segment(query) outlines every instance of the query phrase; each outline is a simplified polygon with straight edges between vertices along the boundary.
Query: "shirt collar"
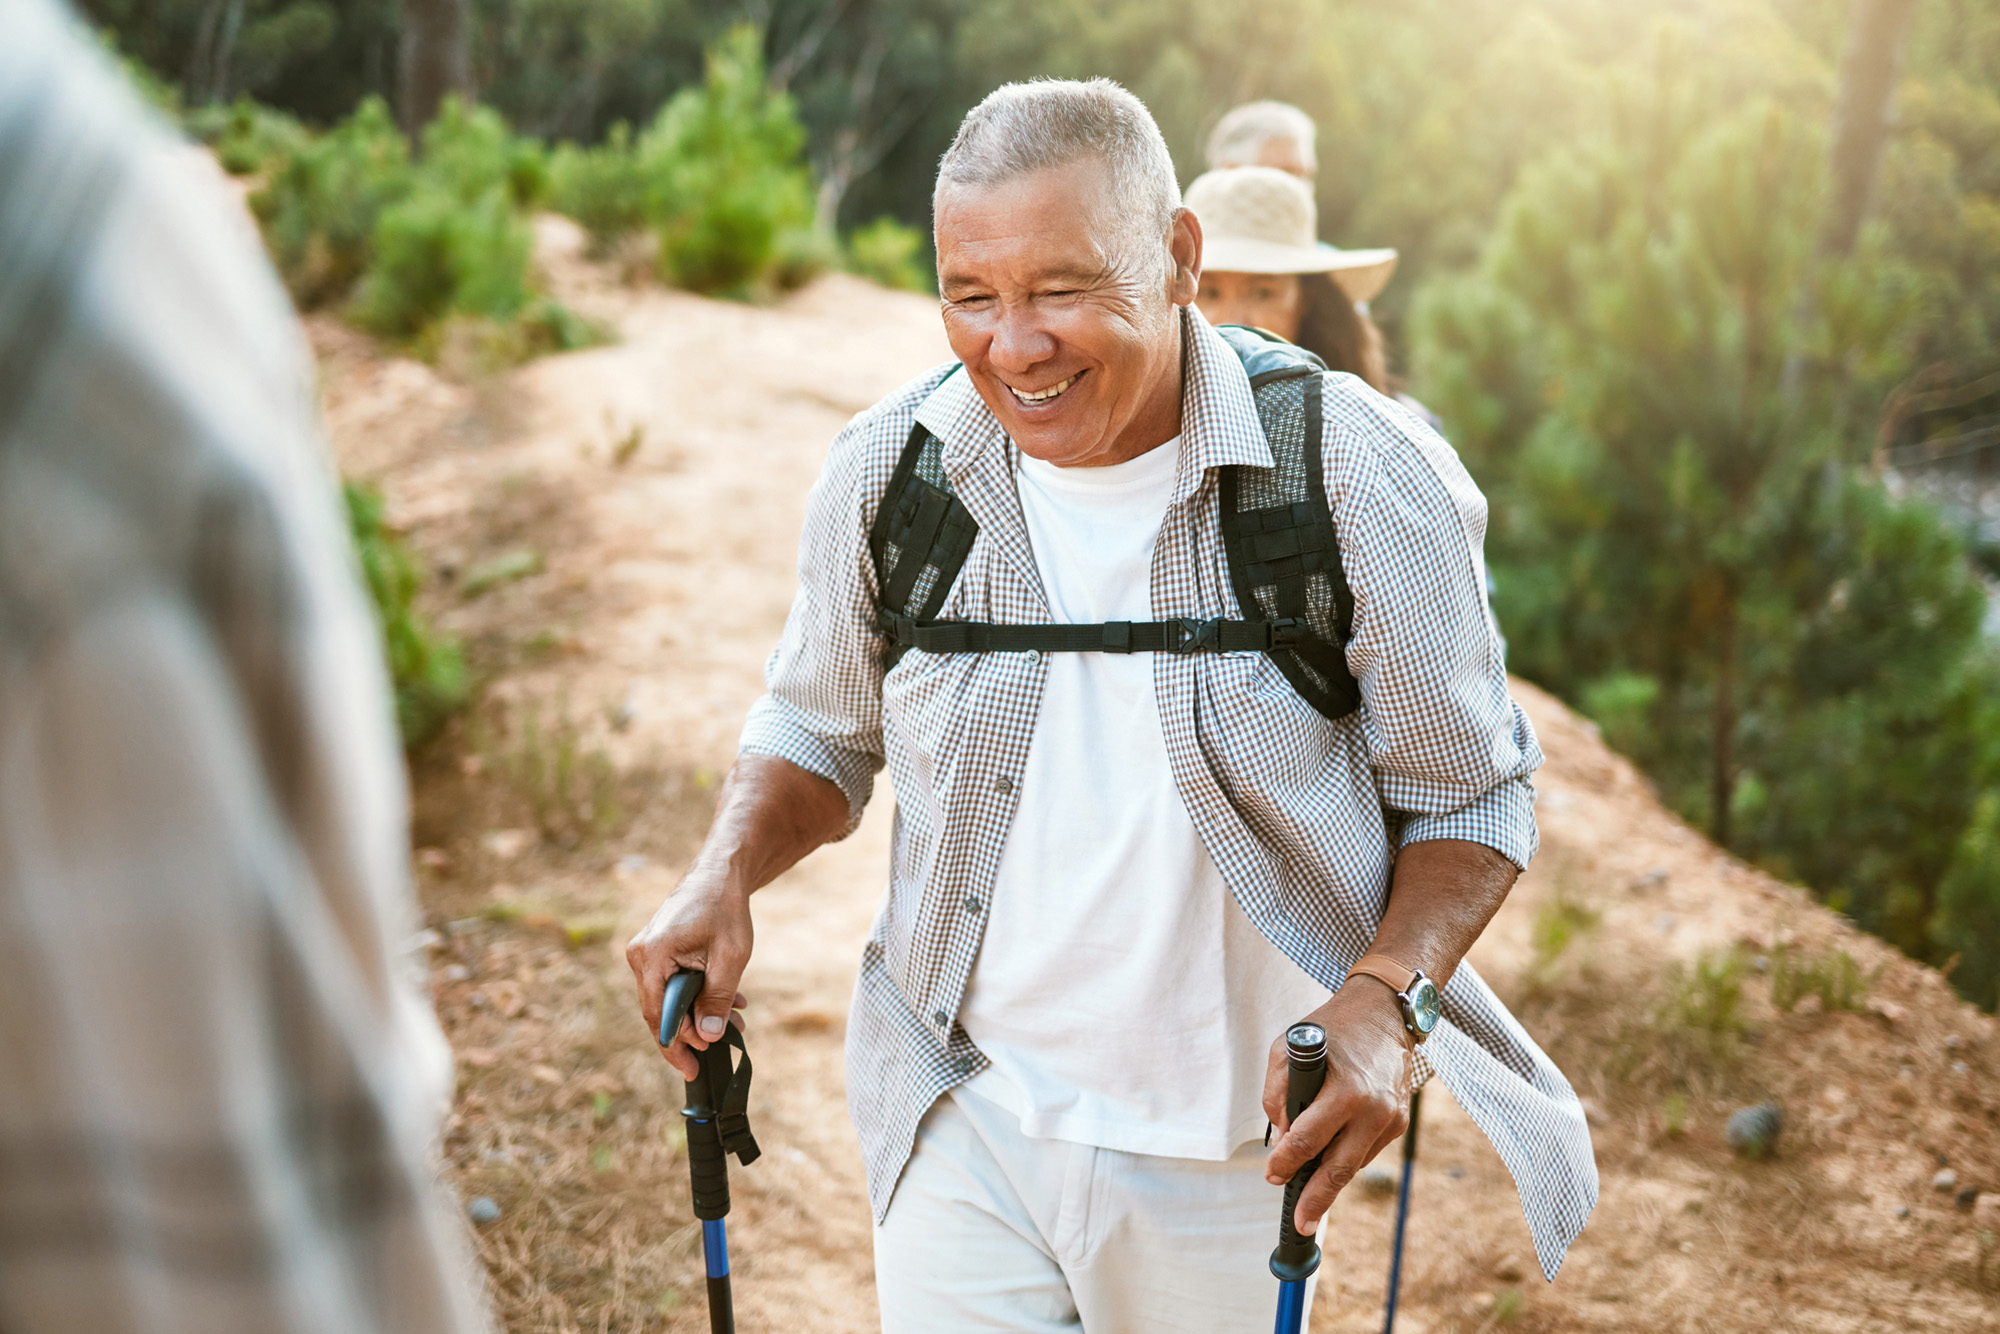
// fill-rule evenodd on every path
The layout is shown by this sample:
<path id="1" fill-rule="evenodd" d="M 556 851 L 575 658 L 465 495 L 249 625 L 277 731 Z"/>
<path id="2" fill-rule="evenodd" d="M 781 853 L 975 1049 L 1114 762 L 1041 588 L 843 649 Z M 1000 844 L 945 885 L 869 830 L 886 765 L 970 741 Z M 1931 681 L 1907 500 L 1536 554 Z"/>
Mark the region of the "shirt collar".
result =
<path id="1" fill-rule="evenodd" d="M 1180 464 L 1172 500 L 1177 504 L 1198 490 L 1210 468 L 1238 464 L 1269 468 L 1275 464 L 1258 418 L 1248 378 L 1238 357 L 1195 307 L 1188 306 L 1184 314 L 1187 352 L 1182 407 Z M 916 412 L 916 420 L 943 443 L 943 465 L 955 478 L 977 460 L 1004 461 L 1006 434 L 977 392 L 968 374 L 961 370 L 942 381 Z"/>

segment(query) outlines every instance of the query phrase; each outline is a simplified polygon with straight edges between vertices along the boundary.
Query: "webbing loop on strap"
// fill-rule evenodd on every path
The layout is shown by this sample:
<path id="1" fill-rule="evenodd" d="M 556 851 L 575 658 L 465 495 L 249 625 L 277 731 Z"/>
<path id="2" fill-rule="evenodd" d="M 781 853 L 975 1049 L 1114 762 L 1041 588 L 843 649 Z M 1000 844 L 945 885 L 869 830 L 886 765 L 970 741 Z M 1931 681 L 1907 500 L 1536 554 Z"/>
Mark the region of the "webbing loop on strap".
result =
<path id="1" fill-rule="evenodd" d="M 1153 622 L 1114 622 L 1087 624 L 1005 624 L 959 621 L 922 622 L 881 608 L 877 615 L 877 625 L 894 646 L 932 653 L 1047 652 L 1161 652 L 1179 655 L 1203 653 L 1263 652 L 1296 645 L 1309 636 L 1305 622 L 1294 618 L 1265 621 L 1243 621 L 1220 618 L 1183 618 Z"/>
<path id="2" fill-rule="evenodd" d="M 747 1114 L 752 1068 L 746 1045 L 740 1030 L 731 1025 L 726 1028 L 727 1044 L 739 1052 L 727 1087 L 717 1099 L 717 1127 L 725 1152 L 735 1155 L 741 1164 L 748 1165 L 760 1157 L 760 1150 L 750 1129 Z"/>

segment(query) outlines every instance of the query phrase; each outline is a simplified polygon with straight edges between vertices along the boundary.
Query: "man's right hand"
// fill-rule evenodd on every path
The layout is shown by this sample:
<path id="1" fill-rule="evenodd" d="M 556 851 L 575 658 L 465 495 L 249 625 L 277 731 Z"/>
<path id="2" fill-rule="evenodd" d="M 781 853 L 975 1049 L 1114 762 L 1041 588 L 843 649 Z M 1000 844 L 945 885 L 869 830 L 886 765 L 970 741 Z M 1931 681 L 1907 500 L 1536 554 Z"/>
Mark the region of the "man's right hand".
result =
<path id="1" fill-rule="evenodd" d="M 679 886 L 627 946 L 626 956 L 637 980 L 640 1008 L 651 1032 L 657 1037 L 666 980 L 682 968 L 704 970 L 706 987 L 663 1055 L 686 1079 L 699 1072 L 693 1053 L 722 1038 L 732 1010 L 745 1002 L 736 989 L 751 954 L 753 933 L 748 897 L 820 845 L 840 835 L 848 820 L 848 801 L 838 786 L 780 757 L 753 754 L 740 757 L 723 786 L 717 813 L 701 851 Z"/>
<path id="2" fill-rule="evenodd" d="M 625 955 L 637 981 L 640 1007 L 651 1033 L 658 1034 L 666 980 L 684 968 L 700 969 L 706 974 L 703 993 L 696 998 L 671 1045 L 662 1049 L 665 1058 L 686 1080 L 695 1078 L 699 1069 L 694 1053 L 722 1038 L 733 1011 L 746 1003 L 736 988 L 752 952 L 753 930 L 747 894 L 698 866 L 662 904 L 648 924 L 628 944 Z"/>

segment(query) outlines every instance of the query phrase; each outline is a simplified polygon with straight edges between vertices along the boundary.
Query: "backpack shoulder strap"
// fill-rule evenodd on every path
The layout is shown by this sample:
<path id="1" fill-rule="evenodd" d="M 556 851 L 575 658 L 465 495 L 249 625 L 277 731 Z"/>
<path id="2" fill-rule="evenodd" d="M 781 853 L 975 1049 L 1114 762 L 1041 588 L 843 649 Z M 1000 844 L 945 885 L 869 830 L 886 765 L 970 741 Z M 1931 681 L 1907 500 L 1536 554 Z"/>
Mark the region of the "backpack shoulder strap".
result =
<path id="1" fill-rule="evenodd" d="M 1359 688 L 1346 664 L 1344 649 L 1351 634 L 1352 604 L 1322 471 L 1324 363 L 1314 355 L 1255 331 L 1227 325 L 1219 331 L 1238 354 L 1250 376 L 1260 422 L 1274 458 L 1269 470 L 1238 465 L 1223 469 L 1220 498 L 1225 551 L 1235 592 L 1246 615 L 1303 622 L 1307 632 L 1271 654 L 1300 696 L 1330 720 L 1345 717 L 1359 705 Z"/>
<path id="2" fill-rule="evenodd" d="M 920 423 L 915 424 L 881 499 L 869 537 L 877 579 L 878 615 L 900 616 L 925 621 L 935 618 L 966 559 L 978 530 L 977 523 L 953 491 L 942 465 L 942 444 Z"/>

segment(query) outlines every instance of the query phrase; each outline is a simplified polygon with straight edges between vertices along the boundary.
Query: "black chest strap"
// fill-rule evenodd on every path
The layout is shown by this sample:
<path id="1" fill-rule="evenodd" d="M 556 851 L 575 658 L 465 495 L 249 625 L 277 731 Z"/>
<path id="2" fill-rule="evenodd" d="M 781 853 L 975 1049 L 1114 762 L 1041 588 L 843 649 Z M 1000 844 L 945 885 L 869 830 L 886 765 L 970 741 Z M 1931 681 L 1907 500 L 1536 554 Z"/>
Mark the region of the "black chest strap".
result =
<path id="1" fill-rule="evenodd" d="M 1225 619 L 1180 618 L 1166 621 L 1069 624 L 1006 624 L 960 621 L 919 622 L 915 618 L 878 609 L 877 626 L 895 647 L 931 653 L 1046 652 L 1097 652 L 1108 653 L 1163 652 L 1173 654 L 1260 652 L 1293 647 L 1307 637 L 1304 620 L 1248 621 Z"/>

